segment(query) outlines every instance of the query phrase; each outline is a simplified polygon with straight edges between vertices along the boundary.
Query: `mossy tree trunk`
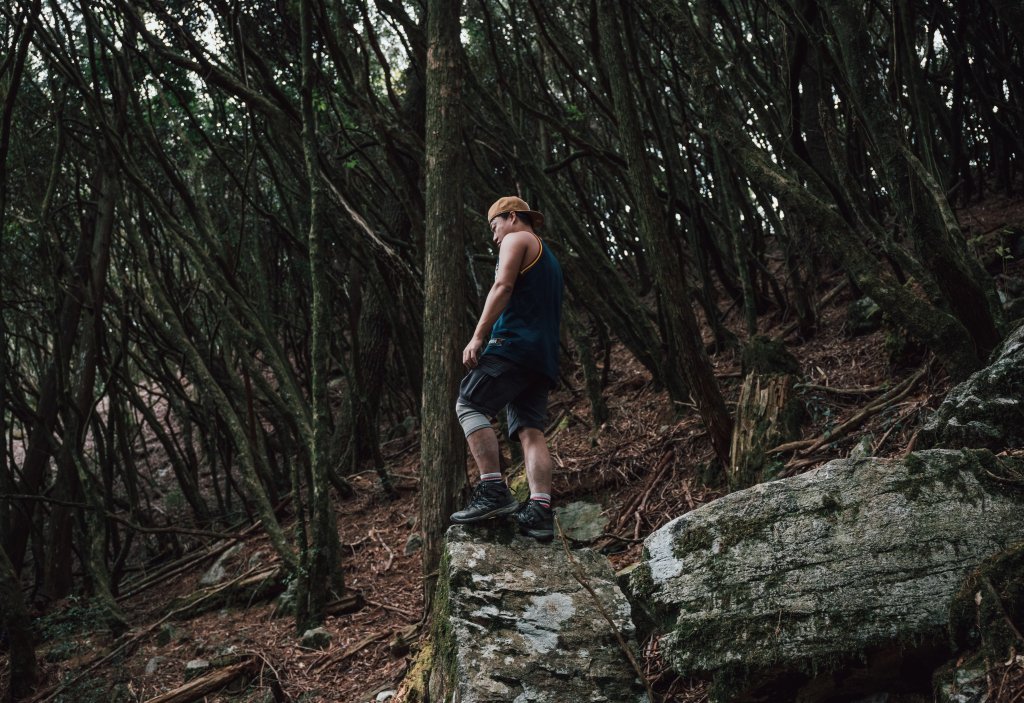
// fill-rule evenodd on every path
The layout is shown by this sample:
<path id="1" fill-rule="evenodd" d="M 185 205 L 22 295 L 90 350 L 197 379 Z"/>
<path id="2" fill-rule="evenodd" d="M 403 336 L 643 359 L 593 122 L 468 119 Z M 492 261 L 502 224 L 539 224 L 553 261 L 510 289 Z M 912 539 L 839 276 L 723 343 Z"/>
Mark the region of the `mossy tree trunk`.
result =
<path id="1" fill-rule="evenodd" d="M 463 236 L 464 171 L 462 134 L 462 66 L 459 19 L 461 4 L 460 0 L 428 0 L 427 11 L 426 219 L 424 283 L 424 338 L 420 489 L 420 513 L 424 539 L 423 560 L 425 603 L 429 609 L 434 594 L 445 529 L 465 481 L 465 446 L 454 411 L 461 370 L 461 350 L 468 339 L 464 322 L 466 294 Z"/>
<path id="2" fill-rule="evenodd" d="M 307 478 L 309 497 L 310 541 L 300 555 L 300 563 L 307 577 L 299 582 L 307 587 L 299 591 L 296 617 L 299 633 L 322 623 L 332 589 L 341 595 L 344 585 L 340 564 L 340 547 L 330 493 L 328 457 L 332 421 L 327 382 L 330 360 L 331 317 L 327 287 L 328 254 L 323 212 L 316 117 L 313 106 L 316 65 L 313 56 L 314 28 L 311 0 L 300 0 L 301 98 L 302 140 L 309 191 L 309 218 L 308 243 L 312 300 L 310 346 L 312 425 L 309 470 Z M 292 487 L 297 500 L 301 500 L 301 487 L 297 484 Z"/>
<path id="3" fill-rule="evenodd" d="M 126 618 L 114 599 L 106 556 L 107 528 L 103 517 L 105 508 L 113 505 L 114 495 L 103 495 L 101 483 L 87 466 L 84 451 L 91 416 L 100 399 L 96 397 L 96 380 L 100 350 L 106 331 L 104 316 L 113 232 L 123 189 L 115 158 L 104 145 L 123 142 L 126 132 L 127 87 L 120 72 L 108 70 L 107 60 L 113 63 L 124 57 L 116 54 L 103 61 L 90 53 L 90 72 L 96 92 L 101 93 L 103 76 L 110 72 L 109 90 L 112 104 L 106 136 L 96 157 L 96 172 L 94 176 L 95 209 L 87 219 L 87 226 L 93 230 L 84 290 L 85 296 L 78 339 L 77 387 L 73 391 L 73 404 L 63 404 L 61 416 L 64 433 L 60 454 L 61 473 L 69 485 L 62 487 L 75 499 L 82 498 L 91 509 L 79 512 L 78 520 L 83 568 L 91 591 L 102 612 L 105 623 L 112 632 L 118 633 L 129 627 Z M 98 42 L 96 21 L 90 10 L 84 10 L 85 26 L 91 40 Z M 129 31 L 125 38 L 126 48 L 134 44 L 134 33 Z M 70 587 L 70 572 L 67 581 Z"/>

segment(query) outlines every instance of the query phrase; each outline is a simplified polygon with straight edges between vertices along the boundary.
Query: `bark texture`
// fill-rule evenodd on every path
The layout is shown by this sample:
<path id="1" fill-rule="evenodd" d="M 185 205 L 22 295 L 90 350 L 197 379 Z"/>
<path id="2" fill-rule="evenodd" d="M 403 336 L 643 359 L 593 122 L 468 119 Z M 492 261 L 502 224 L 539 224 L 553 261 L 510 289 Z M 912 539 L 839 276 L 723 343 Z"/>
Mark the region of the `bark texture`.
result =
<path id="1" fill-rule="evenodd" d="M 787 374 L 762 374 L 752 371 L 745 379 L 737 402 L 736 417 L 732 438 L 728 476 L 729 487 L 733 490 L 749 487 L 761 481 L 765 462 L 765 451 L 777 445 L 795 438 L 799 425 L 799 418 L 802 412 L 800 400 L 794 394 L 795 376 Z"/>
<path id="2" fill-rule="evenodd" d="M 319 149 L 317 143 L 317 127 L 314 109 L 313 12 L 309 0 L 300 2 L 301 21 L 302 87 L 301 92 L 302 138 L 307 177 L 309 181 L 309 220 L 308 243 L 310 264 L 311 314 L 311 370 L 312 440 L 309 447 L 310 465 L 309 483 L 310 505 L 310 546 L 301 556 L 308 571 L 308 580 L 300 578 L 300 584 L 308 584 L 308 590 L 300 589 L 300 602 L 297 614 L 297 629 L 301 632 L 322 623 L 331 589 L 343 592 L 344 582 L 340 566 L 339 543 L 335 518 L 329 495 L 329 470 L 328 462 L 331 415 L 327 383 L 330 360 L 331 317 L 330 313 L 327 275 L 328 259 L 326 249 L 322 189 L 319 176 Z"/>

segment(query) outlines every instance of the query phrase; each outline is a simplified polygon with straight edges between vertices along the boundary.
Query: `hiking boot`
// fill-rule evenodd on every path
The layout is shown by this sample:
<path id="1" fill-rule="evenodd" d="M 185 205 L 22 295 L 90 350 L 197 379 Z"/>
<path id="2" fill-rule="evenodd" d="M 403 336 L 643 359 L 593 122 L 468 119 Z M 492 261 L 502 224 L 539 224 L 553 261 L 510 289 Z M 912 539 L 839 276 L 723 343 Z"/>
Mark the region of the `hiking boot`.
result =
<path id="1" fill-rule="evenodd" d="M 513 515 L 521 533 L 543 541 L 552 539 L 554 534 L 553 523 L 553 512 L 551 508 L 547 507 L 536 501 L 530 500 L 523 504 Z"/>
<path id="2" fill-rule="evenodd" d="M 476 486 L 469 503 L 466 508 L 451 515 L 450 520 L 455 523 L 462 524 L 475 523 L 501 516 L 508 515 L 516 511 L 518 505 L 504 481 L 481 481 Z"/>

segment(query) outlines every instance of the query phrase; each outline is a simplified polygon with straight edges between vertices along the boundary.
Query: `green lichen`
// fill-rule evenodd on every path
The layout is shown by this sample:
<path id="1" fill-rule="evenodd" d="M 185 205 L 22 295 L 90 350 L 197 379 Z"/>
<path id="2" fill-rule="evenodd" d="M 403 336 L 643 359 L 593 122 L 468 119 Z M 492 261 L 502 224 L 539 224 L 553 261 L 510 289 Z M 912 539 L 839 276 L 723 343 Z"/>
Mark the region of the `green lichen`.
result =
<path id="1" fill-rule="evenodd" d="M 766 535 L 780 520 L 780 516 L 769 513 L 761 515 L 755 515 L 734 520 L 720 526 L 719 531 L 719 549 L 724 552 L 733 547 L 760 535 Z"/>
<path id="2" fill-rule="evenodd" d="M 666 609 L 660 608 L 657 601 L 653 596 L 656 589 L 649 564 L 645 561 L 637 565 L 629 575 L 628 588 L 624 589 L 624 593 L 631 605 L 632 619 L 640 637 L 644 638 L 653 633 L 663 633 L 672 629 L 675 618 L 674 613 Z"/>

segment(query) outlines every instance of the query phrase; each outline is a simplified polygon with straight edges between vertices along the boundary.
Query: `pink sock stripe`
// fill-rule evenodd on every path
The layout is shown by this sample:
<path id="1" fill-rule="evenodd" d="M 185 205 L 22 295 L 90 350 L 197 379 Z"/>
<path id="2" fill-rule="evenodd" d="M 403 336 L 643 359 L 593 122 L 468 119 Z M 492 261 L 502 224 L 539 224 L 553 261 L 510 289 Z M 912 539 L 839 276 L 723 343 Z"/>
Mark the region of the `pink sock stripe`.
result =
<path id="1" fill-rule="evenodd" d="M 481 474 L 480 479 L 483 481 L 498 481 L 502 480 L 502 475 L 499 471 L 494 473 L 489 473 Z"/>
<path id="2" fill-rule="evenodd" d="M 531 493 L 530 500 L 532 500 L 549 505 L 551 501 L 551 496 L 547 493 Z"/>

